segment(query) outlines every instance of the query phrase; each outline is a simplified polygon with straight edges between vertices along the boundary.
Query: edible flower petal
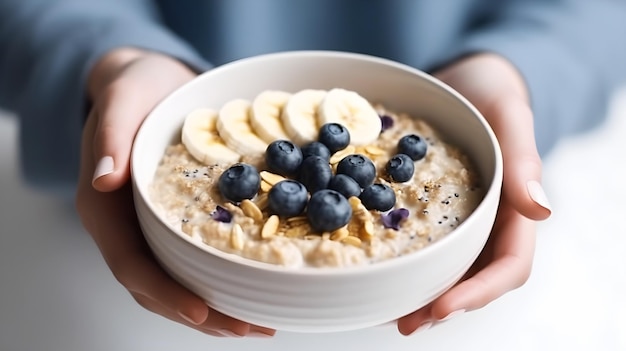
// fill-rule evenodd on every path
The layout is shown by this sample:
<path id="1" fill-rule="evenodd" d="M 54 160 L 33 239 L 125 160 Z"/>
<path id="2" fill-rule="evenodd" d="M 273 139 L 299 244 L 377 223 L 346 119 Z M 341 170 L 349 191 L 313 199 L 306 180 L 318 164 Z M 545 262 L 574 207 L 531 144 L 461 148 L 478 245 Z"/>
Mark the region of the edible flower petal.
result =
<path id="1" fill-rule="evenodd" d="M 215 210 L 211 214 L 211 218 L 214 220 L 225 223 L 230 223 L 232 219 L 232 215 L 229 211 L 222 207 L 218 205 Z"/>
<path id="2" fill-rule="evenodd" d="M 393 127 L 394 122 L 393 118 L 387 115 L 380 115 L 381 123 L 381 132 L 383 132 Z"/>
<path id="3" fill-rule="evenodd" d="M 398 209 L 392 210 L 387 213 L 381 216 L 382 221 L 385 228 L 391 228 L 395 230 L 399 230 L 400 223 L 404 220 L 408 218 L 409 214 L 409 210 L 405 208 L 400 208 Z"/>

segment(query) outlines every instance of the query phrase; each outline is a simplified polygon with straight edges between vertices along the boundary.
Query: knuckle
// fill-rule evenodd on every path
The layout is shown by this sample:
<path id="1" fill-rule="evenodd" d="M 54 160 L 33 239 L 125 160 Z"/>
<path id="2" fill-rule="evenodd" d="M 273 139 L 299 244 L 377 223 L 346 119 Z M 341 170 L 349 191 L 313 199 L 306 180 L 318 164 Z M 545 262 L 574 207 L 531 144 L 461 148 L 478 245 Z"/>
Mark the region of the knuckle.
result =
<path id="1" fill-rule="evenodd" d="M 151 300 L 147 297 L 141 294 L 131 292 L 131 295 L 133 298 L 140 306 L 149 311 L 153 311 L 153 304 Z"/>
<path id="2" fill-rule="evenodd" d="M 525 265 L 523 266 L 522 266 L 513 280 L 513 289 L 516 289 L 521 287 L 527 282 L 530 277 L 531 273 L 532 270 L 531 265 Z"/>
<path id="3" fill-rule="evenodd" d="M 110 259 L 107 263 L 115 279 L 123 286 L 128 290 L 132 290 L 132 285 L 133 281 L 127 272 L 124 268 L 126 266 L 123 262 L 119 262 L 119 260 L 115 259 Z"/>

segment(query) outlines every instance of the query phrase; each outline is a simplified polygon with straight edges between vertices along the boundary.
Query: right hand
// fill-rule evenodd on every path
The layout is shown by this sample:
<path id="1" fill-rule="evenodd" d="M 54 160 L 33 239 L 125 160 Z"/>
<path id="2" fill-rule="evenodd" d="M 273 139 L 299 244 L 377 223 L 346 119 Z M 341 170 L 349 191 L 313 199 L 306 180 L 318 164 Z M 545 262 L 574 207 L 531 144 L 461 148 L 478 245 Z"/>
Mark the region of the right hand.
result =
<path id="1" fill-rule="evenodd" d="M 83 131 L 80 174 L 76 199 L 76 207 L 85 228 L 90 233 L 115 277 L 142 307 L 165 317 L 213 336 L 274 336 L 274 330 L 253 325 L 231 318 L 212 309 L 199 297 L 176 282 L 158 265 L 142 235 L 135 213 L 130 183 L 130 154 L 134 137 L 144 119 L 157 103 L 174 90 L 195 77 L 195 73 L 178 60 L 162 55 L 129 48 L 122 48 L 110 52 L 97 62 L 89 75 L 88 90 L 93 106 Z"/>
<path id="2" fill-rule="evenodd" d="M 536 148 L 533 125 L 533 114 L 529 104 L 528 89 L 522 76 L 511 62 L 496 54 L 482 53 L 465 57 L 436 72 L 435 76 L 451 86 L 462 94 L 478 108 L 492 127 L 500 143 L 503 157 L 503 188 L 497 216 L 490 237 L 480 255 L 467 273 L 456 285 L 425 307 L 400 319 L 398 325 L 400 332 L 406 336 L 418 329 L 424 330 L 434 323 L 446 320 L 460 313 L 481 308 L 506 293 L 521 286 L 528 279 L 532 267 L 536 237 L 535 221 L 547 219 L 551 214 L 550 206 L 540 185 L 541 175 L 541 160 Z"/>

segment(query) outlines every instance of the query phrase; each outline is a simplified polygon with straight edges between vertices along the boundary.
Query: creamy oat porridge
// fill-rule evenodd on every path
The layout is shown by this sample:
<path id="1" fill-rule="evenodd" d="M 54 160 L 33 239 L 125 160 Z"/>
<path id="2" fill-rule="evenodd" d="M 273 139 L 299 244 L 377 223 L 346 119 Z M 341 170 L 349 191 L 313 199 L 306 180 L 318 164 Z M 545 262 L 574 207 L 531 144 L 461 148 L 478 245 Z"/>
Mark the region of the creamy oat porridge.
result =
<path id="1" fill-rule="evenodd" d="M 263 92 L 254 101 L 234 100 L 216 110 L 198 109 L 188 115 L 182 128 L 181 142 L 168 147 L 151 185 L 151 197 L 165 220 L 178 227 L 201 245 L 209 245 L 223 251 L 251 259 L 289 267 L 341 267 L 369 264 L 414 252 L 440 239 L 461 224 L 477 206 L 483 195 L 479 180 L 466 157 L 456 148 L 443 142 L 433 129 L 417 118 L 372 105 L 356 93 L 338 89 L 328 91 L 306 90 L 292 94 L 274 91 Z"/>

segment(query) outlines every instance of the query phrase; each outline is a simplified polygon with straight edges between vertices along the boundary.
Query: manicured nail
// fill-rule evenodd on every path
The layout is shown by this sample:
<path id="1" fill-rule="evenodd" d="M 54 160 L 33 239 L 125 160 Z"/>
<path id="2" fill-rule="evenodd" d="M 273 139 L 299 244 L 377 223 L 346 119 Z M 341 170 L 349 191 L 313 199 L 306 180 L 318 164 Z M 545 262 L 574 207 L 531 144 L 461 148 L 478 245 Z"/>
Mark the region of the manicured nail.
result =
<path id="1" fill-rule="evenodd" d="M 269 334 L 268 334 L 258 331 L 251 331 L 245 336 L 255 338 L 270 338 L 274 336 Z"/>
<path id="2" fill-rule="evenodd" d="M 527 188 L 529 195 L 534 202 L 551 212 L 552 212 L 550 204 L 544 191 L 540 183 L 534 180 L 532 180 L 527 182 Z"/>
<path id="3" fill-rule="evenodd" d="M 193 319 L 184 313 L 180 311 L 178 311 L 179 316 L 188 322 L 194 325 L 198 325 L 200 323 L 195 322 Z"/>
<path id="4" fill-rule="evenodd" d="M 99 178 L 108 174 L 110 174 L 114 172 L 114 161 L 112 157 L 110 156 L 105 156 L 100 159 L 95 169 L 93 178 L 92 182 L 94 182 Z"/>
<path id="5" fill-rule="evenodd" d="M 220 333 L 225 336 L 237 338 L 241 338 L 244 336 L 235 333 L 232 331 L 228 329 L 220 329 L 219 332 Z"/>
<path id="6" fill-rule="evenodd" d="M 464 313 L 465 311 L 465 309 L 460 309 L 455 311 L 454 311 L 450 313 L 446 316 L 439 321 L 446 321 L 451 319 Z"/>
<path id="7" fill-rule="evenodd" d="M 433 324 L 433 322 L 432 321 L 428 321 L 423 323 L 417 328 L 417 329 L 410 334 L 411 335 L 413 335 L 427 330 L 431 328 Z"/>

